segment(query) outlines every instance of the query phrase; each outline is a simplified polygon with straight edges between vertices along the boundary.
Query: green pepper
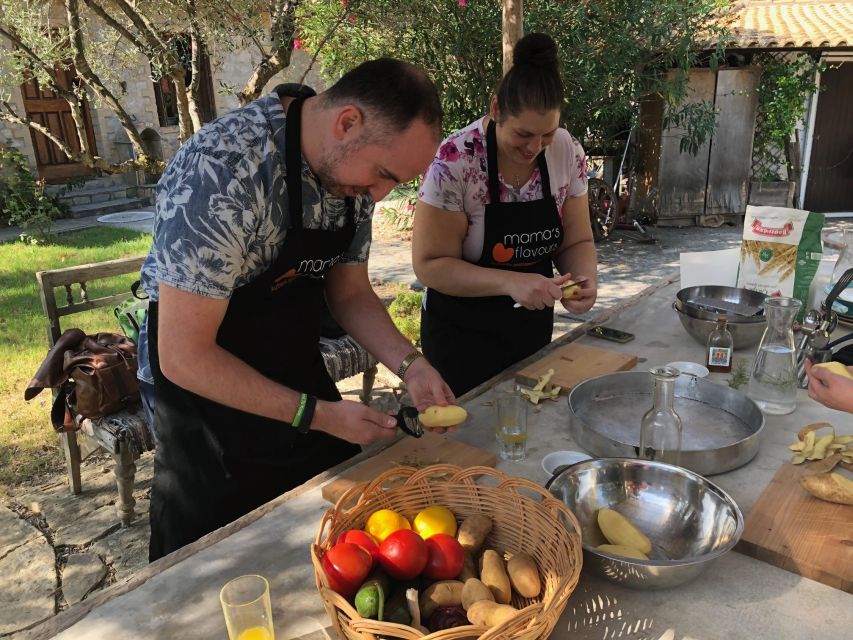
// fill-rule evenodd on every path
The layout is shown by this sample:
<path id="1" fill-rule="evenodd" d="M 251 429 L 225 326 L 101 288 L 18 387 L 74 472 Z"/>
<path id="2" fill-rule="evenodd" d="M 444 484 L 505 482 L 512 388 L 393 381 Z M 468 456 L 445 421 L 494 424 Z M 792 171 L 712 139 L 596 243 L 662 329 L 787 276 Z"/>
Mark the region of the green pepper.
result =
<path id="1" fill-rule="evenodd" d="M 394 593 L 389 599 L 385 608 L 385 621 L 390 622 L 407 625 L 411 624 L 411 617 L 407 603 L 405 589 L 395 589 Z"/>
<path id="2" fill-rule="evenodd" d="M 389 593 L 389 579 L 383 571 L 376 569 L 361 586 L 356 594 L 354 602 L 357 611 L 362 617 L 383 621 L 385 601 Z"/>

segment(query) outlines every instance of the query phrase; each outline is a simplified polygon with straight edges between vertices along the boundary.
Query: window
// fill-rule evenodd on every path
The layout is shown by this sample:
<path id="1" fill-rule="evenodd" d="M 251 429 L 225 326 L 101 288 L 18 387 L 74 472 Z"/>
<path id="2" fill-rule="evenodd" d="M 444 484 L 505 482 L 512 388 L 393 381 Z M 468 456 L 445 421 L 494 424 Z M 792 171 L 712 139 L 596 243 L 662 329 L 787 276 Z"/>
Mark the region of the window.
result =
<path id="1" fill-rule="evenodd" d="M 154 80 L 154 91 L 159 123 L 161 127 L 178 125 L 179 120 L 179 112 L 175 85 L 170 77 L 166 76 Z M 209 122 L 217 116 L 213 96 L 212 77 L 209 56 L 203 51 L 200 59 L 199 100 L 199 108 L 202 122 Z M 188 87 L 192 79 L 191 62 L 191 45 L 189 37 L 185 35 L 175 35 L 178 51 L 183 63 L 185 71 L 185 83 Z"/>

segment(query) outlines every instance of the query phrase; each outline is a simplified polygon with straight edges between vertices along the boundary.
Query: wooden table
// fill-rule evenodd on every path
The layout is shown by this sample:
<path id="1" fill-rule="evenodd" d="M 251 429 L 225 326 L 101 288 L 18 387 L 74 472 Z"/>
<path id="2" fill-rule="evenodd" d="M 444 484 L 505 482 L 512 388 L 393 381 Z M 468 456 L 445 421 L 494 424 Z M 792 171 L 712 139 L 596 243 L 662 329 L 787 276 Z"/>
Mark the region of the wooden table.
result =
<path id="1" fill-rule="evenodd" d="M 330 507 L 321 500 L 319 487 L 342 469 L 336 469 L 315 479 L 211 535 L 149 566 L 125 584 L 119 584 L 73 607 L 32 632 L 29 637 L 57 637 L 64 640 L 90 638 L 161 639 L 226 637 L 218 596 L 219 589 L 230 577 L 259 572 L 270 579 L 277 639 L 326 639 L 329 622 L 315 587 L 308 550 L 323 512 Z M 731 551 L 692 583 L 667 591 L 632 591 L 600 580 L 586 570 L 551 638 L 560 640 L 619 638 L 725 640 L 738 638 L 811 639 L 843 637 L 848 631 L 853 602 L 851 595 Z M 643 294 L 619 312 L 605 312 L 608 325 L 637 334 L 635 341 L 611 347 L 640 355 L 639 370 L 677 360 L 700 361 L 704 350 L 685 333 L 671 307 L 679 283 L 666 282 Z M 778 468 L 790 458 L 787 446 L 802 425 L 825 420 L 849 430 L 852 417 L 815 404 L 800 390 L 797 410 L 789 416 L 768 416 L 759 454 L 747 466 L 712 478 L 735 499 L 746 514 Z M 545 452 L 578 448 L 568 433 L 568 406 L 563 398 L 530 415 L 528 459 L 520 463 L 499 462 L 498 469 L 543 483 L 547 478 L 539 465 Z M 468 425 L 452 436 L 485 449 L 494 445 L 491 401 L 513 374 L 509 371 L 462 399 L 471 416 Z M 580 341 L 602 347 L 606 344 L 583 337 Z"/>

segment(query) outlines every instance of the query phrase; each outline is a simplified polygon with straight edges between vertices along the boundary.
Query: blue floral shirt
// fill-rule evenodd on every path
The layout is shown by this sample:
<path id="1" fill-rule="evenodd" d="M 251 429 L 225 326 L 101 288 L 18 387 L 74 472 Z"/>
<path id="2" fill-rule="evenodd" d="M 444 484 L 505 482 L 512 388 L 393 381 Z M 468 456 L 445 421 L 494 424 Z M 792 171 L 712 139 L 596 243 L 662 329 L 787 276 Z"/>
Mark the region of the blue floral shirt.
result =
<path id="1" fill-rule="evenodd" d="M 299 94 L 301 85 L 280 85 L 270 94 L 207 124 L 182 146 L 169 163 L 157 186 L 152 246 L 141 270 L 142 285 L 152 300 L 157 301 L 160 283 L 205 297 L 227 299 L 239 287 L 249 283 L 269 268 L 277 258 L 286 236 L 290 217 L 285 179 L 285 112 L 279 97 Z M 302 172 L 303 228 L 331 230 L 343 228 L 347 222 L 346 200 L 326 192 L 303 159 Z M 346 264 L 364 263 L 368 259 L 374 203 L 367 195 L 355 198 L 355 236 L 339 262 Z M 151 382 L 147 353 L 147 335 L 140 336 L 139 379 Z"/>

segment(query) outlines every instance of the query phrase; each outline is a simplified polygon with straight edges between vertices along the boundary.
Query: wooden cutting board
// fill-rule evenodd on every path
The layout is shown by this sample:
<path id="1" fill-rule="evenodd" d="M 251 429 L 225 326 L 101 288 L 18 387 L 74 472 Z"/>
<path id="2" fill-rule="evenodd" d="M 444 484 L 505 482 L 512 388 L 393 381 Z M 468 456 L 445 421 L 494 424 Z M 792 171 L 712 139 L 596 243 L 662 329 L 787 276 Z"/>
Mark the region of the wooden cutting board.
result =
<path id="1" fill-rule="evenodd" d="M 526 366 L 517 373 L 515 378 L 518 383 L 531 387 L 535 385 L 538 379 L 550 369 L 554 369 L 555 372 L 550 382 L 561 387 L 561 393 L 566 393 L 583 380 L 613 372 L 630 370 L 636 365 L 638 358 L 634 355 L 572 342 L 556 349 L 541 359 Z"/>
<path id="2" fill-rule="evenodd" d="M 736 550 L 789 571 L 853 594 L 853 506 L 830 503 L 811 496 L 799 485 L 799 478 L 805 470 L 799 466 L 786 464 L 779 469 L 746 518 L 744 532 Z"/>
<path id="3" fill-rule="evenodd" d="M 426 432 L 422 438 L 407 437 L 403 439 L 333 480 L 322 487 L 322 497 L 334 504 L 345 492 L 357 484 L 370 481 L 390 469 L 401 466 L 409 466 L 419 468 L 440 463 L 457 465 L 461 467 L 482 466 L 494 467 L 496 463 L 495 453 L 466 444 L 436 433 Z"/>

